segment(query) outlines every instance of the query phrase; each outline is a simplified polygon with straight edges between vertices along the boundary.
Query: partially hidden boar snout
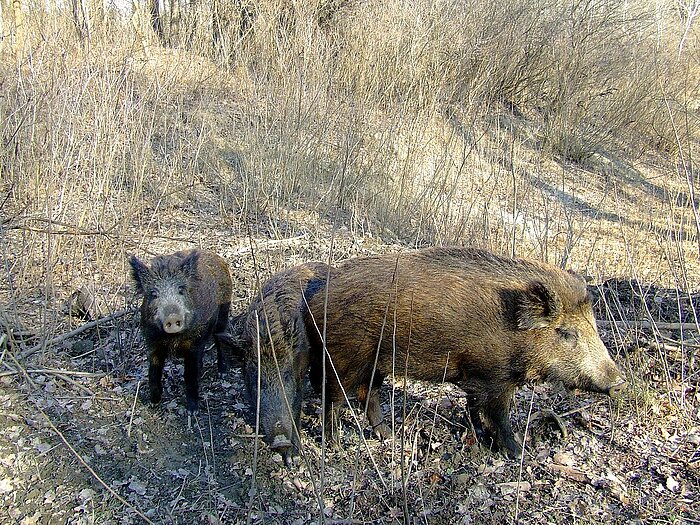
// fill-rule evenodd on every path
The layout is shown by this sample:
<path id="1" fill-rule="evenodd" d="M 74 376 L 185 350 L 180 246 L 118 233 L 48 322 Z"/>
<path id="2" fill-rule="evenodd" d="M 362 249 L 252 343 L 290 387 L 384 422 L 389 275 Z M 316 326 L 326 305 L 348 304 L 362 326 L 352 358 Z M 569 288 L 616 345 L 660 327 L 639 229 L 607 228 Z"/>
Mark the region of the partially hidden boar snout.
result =
<path id="1" fill-rule="evenodd" d="M 624 379 L 620 378 L 619 382 L 610 387 L 608 394 L 614 398 L 618 398 L 627 387 L 627 383 Z"/>
<path id="2" fill-rule="evenodd" d="M 287 436 L 288 432 L 286 432 L 281 422 L 277 421 L 274 425 L 274 436 L 271 445 L 272 448 L 279 448 L 288 447 L 292 445 L 291 440 Z"/>
<path id="3" fill-rule="evenodd" d="M 305 323 L 301 313 L 312 296 L 322 290 L 327 276 L 332 269 L 323 263 L 310 262 L 277 273 L 263 284 L 246 311 L 232 319 L 228 328 L 228 334 L 217 335 L 242 358 L 245 385 L 250 408 L 259 408 L 259 414 L 248 414 L 259 418 L 259 430 L 266 444 L 273 450 L 281 455 L 286 465 L 291 467 L 293 457 L 301 451 L 300 428 L 304 381 L 309 365 L 309 344 Z"/>
<path id="4" fill-rule="evenodd" d="M 165 332 L 171 334 L 175 334 L 181 332 L 184 328 L 184 318 L 182 314 L 178 313 L 174 313 L 167 315 L 163 322 L 163 328 Z"/>
<path id="5" fill-rule="evenodd" d="M 625 389 L 627 384 L 618 367 L 610 356 L 607 350 L 596 334 L 598 345 L 593 345 L 596 350 L 589 356 L 584 361 L 582 368 L 587 370 L 588 380 L 591 384 L 589 390 L 597 390 L 610 396 L 616 399 Z M 592 362 L 593 366 L 587 367 L 586 364 L 591 364 Z"/>
<path id="6" fill-rule="evenodd" d="M 275 434 L 270 444 L 270 448 L 281 454 L 285 464 L 291 466 L 294 449 L 294 446 L 291 440 L 287 436 L 288 432 L 286 432 L 281 422 L 277 421 L 274 425 L 274 430 Z"/>

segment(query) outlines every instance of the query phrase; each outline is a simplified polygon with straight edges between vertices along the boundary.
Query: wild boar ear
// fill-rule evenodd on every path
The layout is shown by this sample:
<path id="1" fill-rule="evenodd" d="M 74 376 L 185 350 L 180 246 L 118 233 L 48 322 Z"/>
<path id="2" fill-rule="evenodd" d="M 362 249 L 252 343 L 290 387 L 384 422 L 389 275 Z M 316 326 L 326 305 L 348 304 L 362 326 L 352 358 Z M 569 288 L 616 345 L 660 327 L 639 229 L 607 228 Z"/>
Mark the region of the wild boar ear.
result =
<path id="1" fill-rule="evenodd" d="M 182 269 L 185 274 L 191 277 L 195 277 L 197 268 L 198 261 L 200 256 L 200 252 L 196 250 L 191 253 L 182 261 L 181 266 Z"/>
<path id="2" fill-rule="evenodd" d="M 129 256 L 129 261 L 131 268 L 131 275 L 136 285 L 137 292 L 142 293 L 144 292 L 144 285 L 143 281 L 148 278 L 150 273 L 150 269 L 134 255 Z"/>
<path id="3" fill-rule="evenodd" d="M 555 291 L 540 281 L 533 281 L 527 284 L 525 290 L 521 291 L 519 299 L 517 302 L 515 316 L 518 328 L 524 330 L 543 328 L 549 325 L 560 315 L 562 308 L 561 301 Z"/>
<path id="4" fill-rule="evenodd" d="M 585 276 L 569 269 L 567 272 L 569 275 L 577 279 L 584 284 L 588 284 L 589 280 L 592 280 L 587 276 Z"/>

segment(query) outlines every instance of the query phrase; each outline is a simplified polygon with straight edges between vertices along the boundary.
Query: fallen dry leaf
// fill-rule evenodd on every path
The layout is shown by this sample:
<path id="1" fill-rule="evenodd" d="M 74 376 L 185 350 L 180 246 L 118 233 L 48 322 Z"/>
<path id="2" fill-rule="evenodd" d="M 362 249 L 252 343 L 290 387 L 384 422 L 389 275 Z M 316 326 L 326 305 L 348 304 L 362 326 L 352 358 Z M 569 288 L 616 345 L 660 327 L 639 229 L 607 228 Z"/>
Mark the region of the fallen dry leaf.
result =
<path id="1" fill-rule="evenodd" d="M 570 479 L 574 481 L 585 483 L 591 483 L 591 478 L 588 474 L 577 468 L 569 466 L 554 464 L 550 464 L 546 467 L 555 473 L 559 473 Z"/>
<path id="2" fill-rule="evenodd" d="M 532 487 L 529 481 L 521 481 L 519 482 L 510 482 L 500 483 L 497 485 L 500 490 L 502 495 L 511 494 L 517 492 L 526 492 L 530 491 Z"/>

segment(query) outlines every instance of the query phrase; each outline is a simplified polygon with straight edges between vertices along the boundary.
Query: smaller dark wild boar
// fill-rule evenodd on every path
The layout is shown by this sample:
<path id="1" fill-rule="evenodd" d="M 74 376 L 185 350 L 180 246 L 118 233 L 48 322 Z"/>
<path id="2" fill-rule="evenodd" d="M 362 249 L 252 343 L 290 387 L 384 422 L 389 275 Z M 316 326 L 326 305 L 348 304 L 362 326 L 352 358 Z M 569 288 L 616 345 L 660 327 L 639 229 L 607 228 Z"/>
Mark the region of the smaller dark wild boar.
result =
<path id="1" fill-rule="evenodd" d="M 293 456 L 300 450 L 299 430 L 304 378 L 309 366 L 309 351 L 303 313 L 309 300 L 323 289 L 329 270 L 328 265 L 318 262 L 309 262 L 278 273 L 264 283 L 246 311 L 230 320 L 230 333 L 217 334 L 217 338 L 231 346 L 234 354 L 238 353 L 242 359 L 244 380 L 249 401 L 254 414 L 259 401 L 259 424 L 265 443 L 282 455 L 285 464 L 291 465 Z"/>
<path id="2" fill-rule="evenodd" d="M 144 295 L 141 307 L 141 329 L 149 350 L 149 382 L 151 402 L 158 403 L 162 396 L 162 374 L 165 360 L 168 355 L 184 357 L 184 376 L 186 392 L 186 405 L 189 412 L 198 411 L 199 386 L 204 349 L 213 334 L 225 330 L 227 324 L 231 298 L 232 284 L 228 266 L 225 260 L 216 254 L 198 249 L 155 257 L 149 267 L 134 256 L 130 257 L 131 272 L 138 291 Z M 226 366 L 220 344 L 216 341 L 219 372 L 225 372 Z"/>
<path id="3" fill-rule="evenodd" d="M 598 334 L 586 283 L 578 276 L 541 262 L 501 257 L 480 250 L 461 248 L 433 248 L 404 253 L 348 260 L 336 268 L 328 284 L 328 304 L 324 305 L 325 293 L 319 293 L 309 300 L 311 315 L 305 316 L 311 349 L 311 379 L 316 389 L 320 389 L 323 348 L 321 337 L 324 308 L 327 308 L 326 338 L 328 351 L 343 388 L 367 403 L 367 414 L 371 424 L 382 435 L 389 429 L 383 422 L 378 390 L 384 378 L 391 374 L 435 382 L 448 381 L 460 386 L 468 395 L 470 418 L 481 443 L 503 449 L 514 457 L 520 453 L 520 446 L 515 440 L 509 417 L 509 407 L 515 388 L 529 380 L 560 380 L 568 387 L 617 395 L 625 383 Z M 327 374 L 326 432 L 333 434 L 333 406 L 345 399 L 335 375 Z"/>

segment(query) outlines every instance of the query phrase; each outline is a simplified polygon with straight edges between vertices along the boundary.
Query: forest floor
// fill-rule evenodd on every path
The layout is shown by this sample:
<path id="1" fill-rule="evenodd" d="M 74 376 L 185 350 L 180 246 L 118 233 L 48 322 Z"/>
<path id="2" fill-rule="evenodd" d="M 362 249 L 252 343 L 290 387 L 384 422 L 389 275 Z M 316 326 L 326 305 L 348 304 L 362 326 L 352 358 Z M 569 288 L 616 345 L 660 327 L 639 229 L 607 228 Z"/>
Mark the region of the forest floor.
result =
<path id="1" fill-rule="evenodd" d="M 147 402 L 146 351 L 138 329 L 137 300 L 125 279 L 124 294 L 127 310 L 72 337 L 65 337 L 43 349 L 29 332 L 13 334 L 13 346 L 4 346 L 0 359 L 5 365 L 0 378 L 0 521 L 25 525 L 51 523 L 431 523 L 698 523 L 700 514 L 700 394 L 697 377 L 683 377 L 700 342 L 691 332 L 644 328 L 629 321 L 652 319 L 658 322 L 678 322 L 687 313 L 670 290 L 646 288 L 648 302 L 640 303 L 643 290 L 621 280 L 592 288 L 599 302 L 615 300 L 618 319 L 601 323 L 601 334 L 632 384 L 619 403 L 595 394 L 566 392 L 560 385 L 527 385 L 517 392 L 511 414 L 515 429 L 527 444 L 522 463 L 478 447 L 465 415 L 465 395 L 454 386 L 416 382 L 386 382 L 382 394 L 384 409 L 391 417 L 395 438 L 382 442 L 373 437 L 362 414 L 358 430 L 349 408 L 344 411 L 341 445 L 321 448 L 320 401 L 309 389 L 302 413 L 303 454 L 290 469 L 253 434 L 239 368 L 218 378 L 212 350 L 205 360 L 200 415 L 189 420 L 185 411 L 182 360 L 169 360 L 165 370 L 163 403 L 155 408 Z M 211 239 L 221 239 L 217 250 L 232 263 L 234 282 L 234 311 L 243 308 L 253 289 L 250 284 L 255 273 L 244 237 L 228 242 L 221 226 L 210 223 Z M 330 233 L 324 242 L 302 234 L 289 240 L 257 243 L 258 261 L 285 260 L 290 266 L 297 261 L 327 258 Z M 340 229 L 335 232 L 334 247 L 339 258 L 398 249 L 375 238 L 359 239 Z M 549 409 L 559 415 L 566 426 L 562 429 L 545 415 Z M 655 311 L 641 310 L 640 304 L 657 305 Z"/>

